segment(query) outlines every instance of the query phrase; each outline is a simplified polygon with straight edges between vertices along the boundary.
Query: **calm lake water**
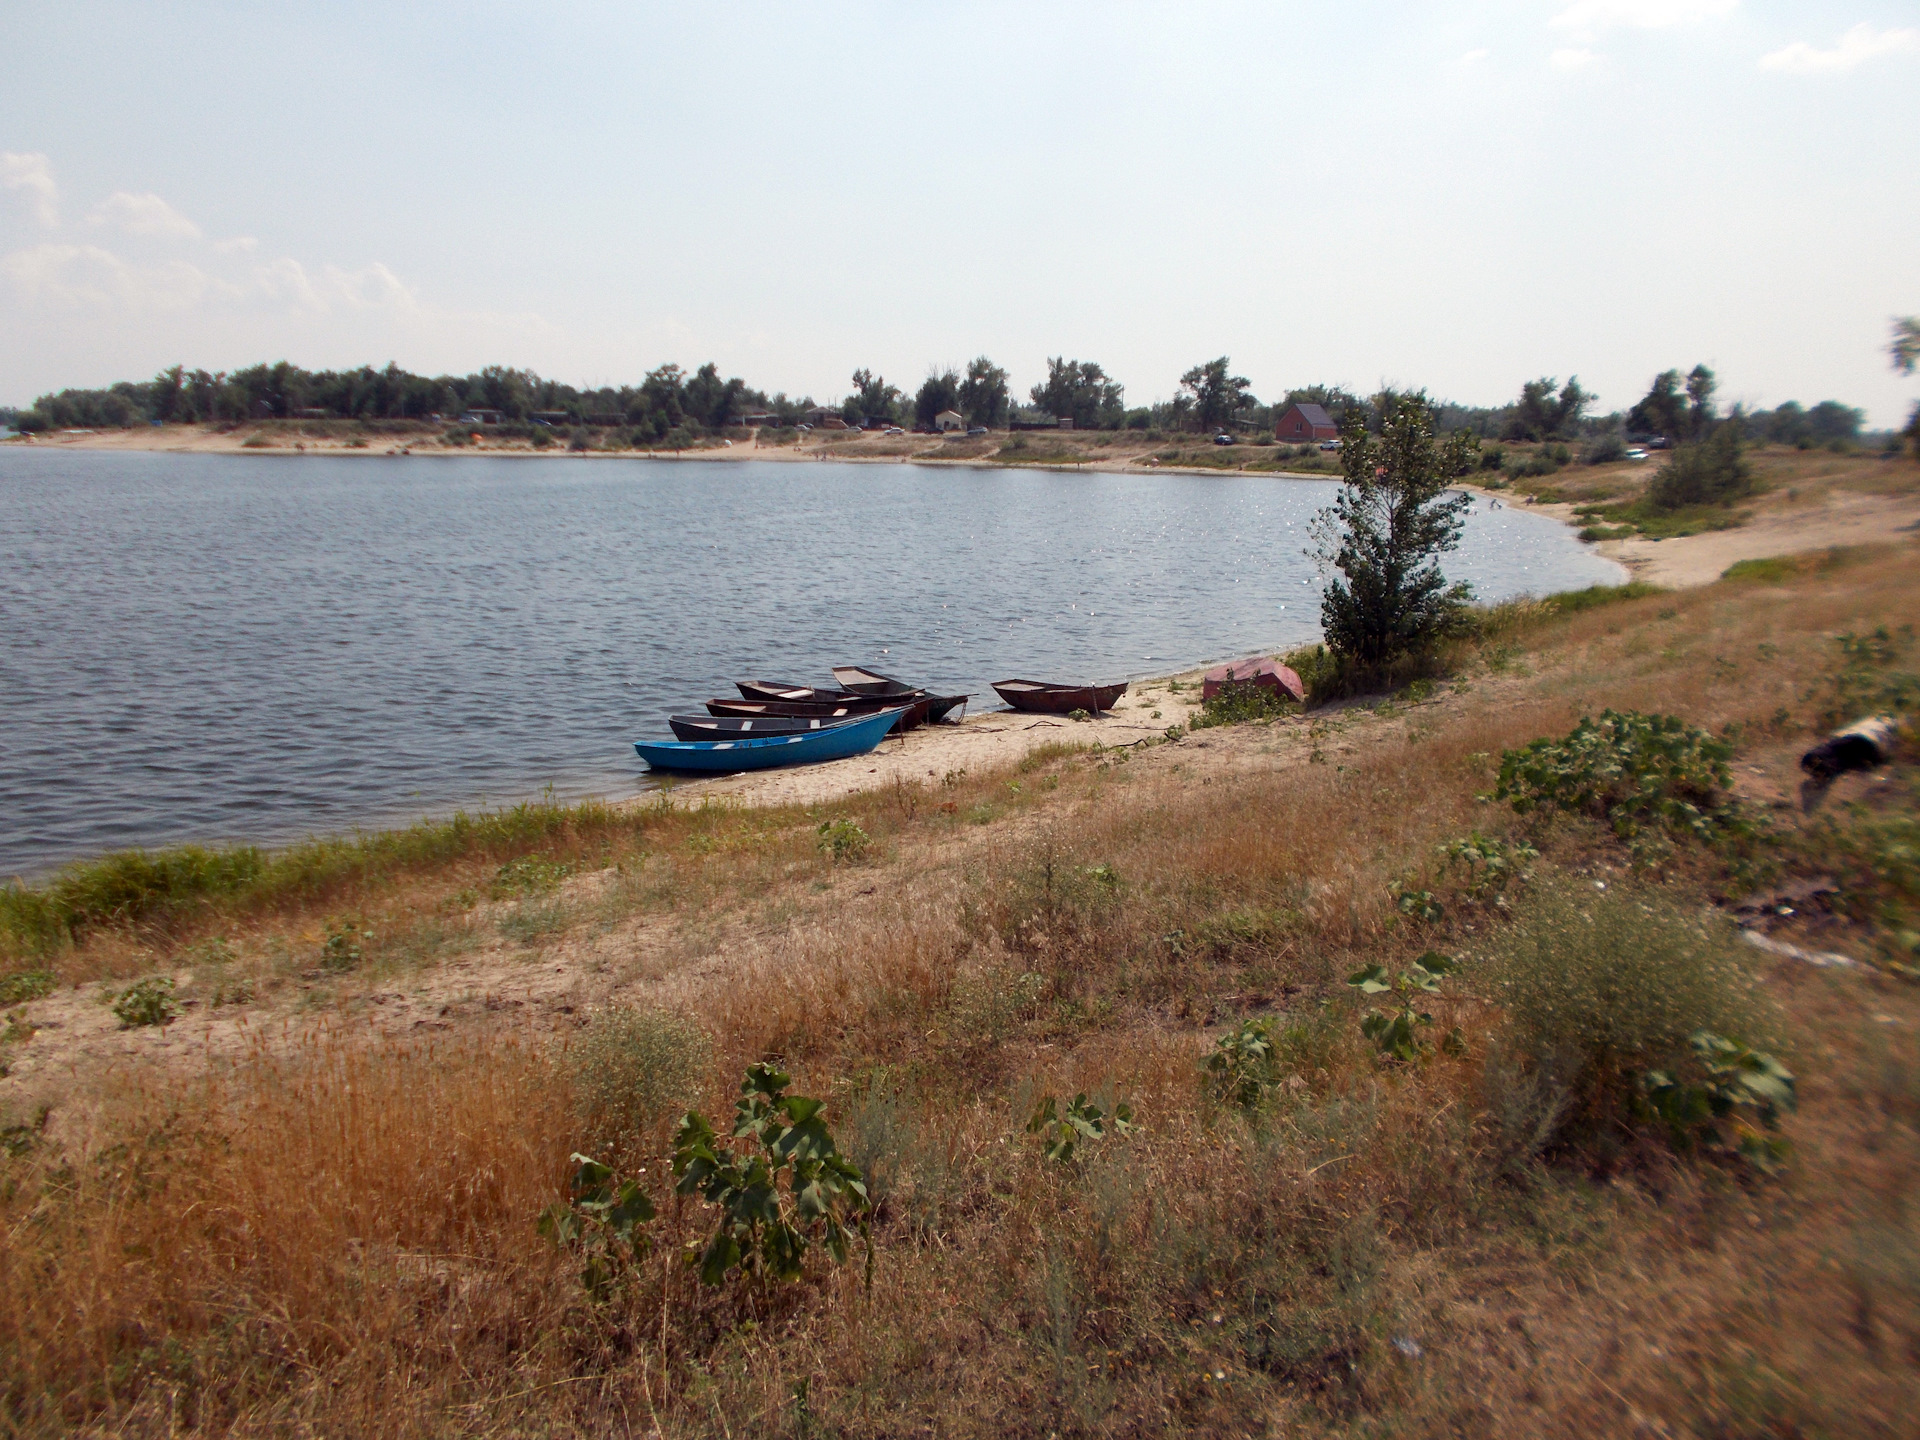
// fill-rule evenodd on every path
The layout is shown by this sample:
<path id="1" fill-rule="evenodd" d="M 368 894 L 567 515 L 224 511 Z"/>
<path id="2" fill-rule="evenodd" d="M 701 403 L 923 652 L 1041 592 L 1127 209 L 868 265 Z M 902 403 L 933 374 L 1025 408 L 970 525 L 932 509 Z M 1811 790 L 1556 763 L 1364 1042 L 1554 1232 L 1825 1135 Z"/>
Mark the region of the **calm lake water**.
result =
<path id="1" fill-rule="evenodd" d="M 858 465 L 500 459 L 257 457 L 59 453 L 8 449 L 0 454 L 0 874 L 32 874 L 79 855 L 187 840 L 278 840 L 556 793 L 628 793 L 645 783 L 631 740 L 668 734 L 663 720 L 748 677 L 829 684 L 828 665 L 853 662 L 996 701 L 987 682 L 1010 676 L 1118 680 L 1299 642 L 1318 635 L 1306 526 L 1336 486 L 1268 477 L 1068 474 Z M 1623 573 L 1541 516 L 1479 505 L 1447 570 L 1486 599 L 1620 581 Z"/>

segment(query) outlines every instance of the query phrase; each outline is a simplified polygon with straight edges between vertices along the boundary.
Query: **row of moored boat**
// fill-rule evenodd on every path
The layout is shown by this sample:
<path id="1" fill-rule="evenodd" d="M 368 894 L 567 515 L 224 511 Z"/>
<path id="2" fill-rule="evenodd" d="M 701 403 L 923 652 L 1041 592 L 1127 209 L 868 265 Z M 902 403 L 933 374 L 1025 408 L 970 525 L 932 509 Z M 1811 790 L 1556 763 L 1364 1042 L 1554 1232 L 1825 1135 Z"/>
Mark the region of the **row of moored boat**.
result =
<path id="1" fill-rule="evenodd" d="M 740 699 L 718 698 L 706 702 L 706 715 L 671 715 L 672 742 L 636 742 L 636 749 L 653 769 L 728 772 L 852 757 L 872 751 L 886 735 L 932 723 L 958 722 L 971 695 L 941 695 L 858 666 L 833 667 L 834 687 L 816 687 L 759 681 L 737 682 Z M 1110 709 L 1127 685 L 1078 686 L 1017 679 L 994 683 L 994 690 L 1014 709 L 1049 713 L 1098 712 Z"/>

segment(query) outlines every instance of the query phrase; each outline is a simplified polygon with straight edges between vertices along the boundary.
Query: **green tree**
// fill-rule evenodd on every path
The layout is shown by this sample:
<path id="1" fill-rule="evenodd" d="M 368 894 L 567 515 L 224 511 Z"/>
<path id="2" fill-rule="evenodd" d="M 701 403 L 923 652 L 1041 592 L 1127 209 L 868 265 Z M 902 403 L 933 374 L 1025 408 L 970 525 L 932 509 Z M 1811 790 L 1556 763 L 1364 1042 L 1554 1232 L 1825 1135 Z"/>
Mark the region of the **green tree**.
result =
<path id="1" fill-rule="evenodd" d="M 1895 317 L 1892 323 L 1889 353 L 1894 369 L 1902 374 L 1911 375 L 1920 367 L 1920 316 Z"/>
<path id="2" fill-rule="evenodd" d="M 1194 367 L 1181 377 L 1180 386 L 1190 404 L 1185 413 L 1197 429 L 1214 432 L 1232 419 L 1239 410 L 1255 403 L 1250 391 L 1250 382 L 1244 377 L 1230 375 L 1229 357 L 1224 356 Z"/>
<path id="3" fill-rule="evenodd" d="M 1664 436 L 1677 442 L 1688 435 L 1687 403 L 1682 393 L 1682 375 L 1677 369 L 1671 369 L 1656 375 L 1646 396 L 1630 410 L 1627 422 L 1629 431 Z"/>
<path id="4" fill-rule="evenodd" d="M 1456 548 L 1470 500 L 1464 493 L 1447 493 L 1449 484 L 1476 467 L 1480 442 L 1467 431 L 1454 431 L 1443 444 L 1436 436 L 1431 409 L 1424 397 L 1404 396 L 1383 422 L 1380 437 L 1370 435 L 1359 413 L 1350 413 L 1343 428 L 1341 455 L 1346 480 L 1333 505 L 1315 517 L 1316 560 L 1340 573 L 1322 595 L 1322 618 L 1327 647 L 1340 659 L 1368 668 L 1426 650 L 1453 626 L 1472 593 L 1466 584 L 1448 584 L 1437 556 Z"/>
<path id="5" fill-rule="evenodd" d="M 883 377 L 865 368 L 854 371 L 851 380 L 855 392 L 848 397 L 842 416 L 852 423 L 869 419 L 891 424 L 897 420 L 899 406 L 902 396 L 898 387 L 888 384 Z M 855 414 L 846 414 L 851 409 Z"/>
<path id="6" fill-rule="evenodd" d="M 960 376 L 950 368 L 944 370 L 936 368 L 930 372 L 915 398 L 915 421 L 921 429 L 931 429 L 937 416 L 944 411 L 958 408 Z"/>
<path id="7" fill-rule="evenodd" d="M 1076 429 L 1096 429 L 1119 428 L 1125 420 L 1124 387 L 1111 379 L 1098 363 L 1049 357 L 1047 380 L 1031 389 L 1030 398 L 1034 404 L 1057 418 L 1070 418 Z"/>
<path id="8" fill-rule="evenodd" d="M 1703 364 L 1697 364 L 1687 377 L 1685 387 L 1688 403 L 1688 415 L 1689 433 L 1696 439 L 1705 434 L 1714 422 L 1716 412 L 1712 397 L 1717 387 L 1715 373 Z"/>
<path id="9" fill-rule="evenodd" d="M 1554 376 L 1525 382 L 1506 429 L 1505 438 L 1523 441 L 1542 441 L 1572 438 L 1577 432 L 1580 420 L 1594 398 L 1579 385 L 1576 375 L 1562 387 Z"/>
<path id="10" fill-rule="evenodd" d="M 976 358 L 968 365 L 965 378 L 958 387 L 956 408 L 967 418 L 969 424 L 997 428 L 1005 427 L 1008 415 L 1008 372 L 983 355 Z"/>

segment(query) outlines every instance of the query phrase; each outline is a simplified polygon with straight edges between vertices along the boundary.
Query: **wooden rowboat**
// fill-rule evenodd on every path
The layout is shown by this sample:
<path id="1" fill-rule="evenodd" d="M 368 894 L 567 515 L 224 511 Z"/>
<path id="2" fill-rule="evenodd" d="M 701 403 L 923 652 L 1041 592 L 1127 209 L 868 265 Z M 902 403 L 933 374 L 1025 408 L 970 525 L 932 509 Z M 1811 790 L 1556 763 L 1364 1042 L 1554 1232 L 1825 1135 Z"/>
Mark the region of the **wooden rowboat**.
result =
<path id="1" fill-rule="evenodd" d="M 882 710 L 849 723 L 806 733 L 712 741 L 635 742 L 636 751 L 654 769 L 724 773 L 846 758 L 871 752 L 902 718 L 899 710 Z"/>
<path id="2" fill-rule="evenodd" d="M 823 688 L 759 681 L 735 683 L 742 697 L 747 700 L 804 702 L 813 703 L 840 703 L 865 698 L 858 693 L 840 688 Z"/>
<path id="3" fill-rule="evenodd" d="M 856 666 L 837 666 L 831 668 L 835 681 L 848 691 L 875 697 L 899 696 L 913 693 L 924 694 L 924 691 L 891 677 Z"/>
<path id="4" fill-rule="evenodd" d="M 903 700 L 861 699 L 840 704 L 780 701 L 760 701 L 713 699 L 705 703 L 709 715 L 740 718 L 765 717 L 839 719 L 871 714 L 882 709 L 893 708 L 902 710 L 899 729 L 913 728 L 925 722 L 933 702 L 932 697 Z"/>
<path id="5" fill-rule="evenodd" d="M 853 722 L 865 716 L 857 715 L 839 718 L 751 717 L 729 717 L 672 715 L 668 722 L 676 737 L 684 741 L 755 737 L 806 733 Z"/>
<path id="6" fill-rule="evenodd" d="M 1091 714 L 1108 710 L 1127 689 L 1126 682 L 1109 685 L 1081 686 L 1017 679 L 993 683 L 993 689 L 1014 709 L 1028 712 L 1066 714 L 1076 710 L 1083 710 Z"/>
<path id="7" fill-rule="evenodd" d="M 895 678 L 855 666 L 838 666 L 832 668 L 833 677 L 846 691 L 866 697 L 900 700 L 930 696 L 924 688 L 913 687 Z M 931 696 L 932 703 L 928 716 L 929 722 L 939 722 L 957 707 L 963 709 L 971 695 Z"/>

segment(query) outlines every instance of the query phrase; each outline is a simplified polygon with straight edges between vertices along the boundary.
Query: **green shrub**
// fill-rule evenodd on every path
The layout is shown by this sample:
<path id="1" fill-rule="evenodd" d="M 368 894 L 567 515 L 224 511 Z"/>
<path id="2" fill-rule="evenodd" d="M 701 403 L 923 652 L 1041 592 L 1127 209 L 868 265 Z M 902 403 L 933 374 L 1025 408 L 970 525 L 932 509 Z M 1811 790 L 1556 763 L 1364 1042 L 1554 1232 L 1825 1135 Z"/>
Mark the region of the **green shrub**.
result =
<path id="1" fill-rule="evenodd" d="M 1118 1104 L 1109 1118 L 1082 1093 L 1075 1095 L 1062 1111 L 1052 1096 L 1043 1097 L 1026 1124 L 1027 1132 L 1042 1137 L 1047 1159 L 1064 1164 L 1072 1163 L 1078 1148 L 1089 1142 L 1101 1141 L 1110 1136 L 1124 1136 L 1132 1129 L 1133 1113 L 1127 1104 Z"/>
<path id="2" fill-rule="evenodd" d="M 1204 1063 L 1207 1094 L 1216 1102 L 1233 1104 L 1247 1110 L 1257 1108 L 1275 1076 L 1275 1047 L 1273 1041 L 1273 1020 L 1268 1016 L 1245 1021 L 1219 1037 Z"/>
<path id="3" fill-rule="evenodd" d="M 783 1281 L 800 1280 L 808 1248 L 822 1242 L 836 1262 L 846 1262 L 851 1223 L 866 1243 L 868 1287 L 871 1283 L 873 1253 L 867 1217 L 871 1205 L 861 1172 L 839 1152 L 823 1120 L 824 1101 L 785 1094 L 792 1077 L 768 1064 L 756 1063 L 745 1072 L 731 1137 L 742 1144 L 730 1147 L 697 1112 L 687 1112 L 676 1129 L 672 1166 L 680 1195 L 699 1195 L 719 1211 L 718 1228 L 697 1261 L 703 1282 L 721 1285 L 730 1271 Z"/>
<path id="4" fill-rule="evenodd" d="M 322 945 L 319 968 L 330 974 L 344 974 L 358 967 L 364 957 L 366 947 L 375 937 L 374 932 L 357 920 L 347 919 L 329 924 L 326 938 Z"/>
<path id="5" fill-rule="evenodd" d="M 1542 806 L 1605 818 L 1620 838 L 1630 840 L 1649 826 L 1715 840 L 1725 822 L 1719 798 L 1730 782 L 1731 745 L 1675 717 L 1606 711 L 1597 722 L 1586 716 L 1564 740 L 1538 739 L 1521 749 L 1504 752 L 1495 795 L 1523 814 Z"/>
<path id="6" fill-rule="evenodd" d="M 843 818 L 821 822 L 818 827 L 819 845 L 836 862 L 857 860 L 865 856 L 871 847 L 871 837 L 851 818 Z"/>
<path id="7" fill-rule="evenodd" d="M 1895 633 L 1882 626 L 1868 635 L 1841 634 L 1835 641 L 1841 653 L 1841 665 L 1833 680 L 1833 698 L 1821 716 L 1825 725 L 1840 725 L 1865 717 L 1886 714 L 1910 716 L 1920 712 L 1920 675 L 1911 670 L 1896 668 L 1911 652 L 1916 634 L 1910 624 Z"/>
<path id="8" fill-rule="evenodd" d="M 549 893 L 574 871 L 574 866 L 543 856 L 527 856 L 505 863 L 499 867 L 488 888 L 491 898 L 499 899 L 518 894 L 536 895 Z"/>
<path id="9" fill-rule="evenodd" d="M 0 1006 L 10 1006 L 45 997 L 55 987 L 55 977 L 51 972 L 43 970 L 29 970 L 12 973 L 0 978 Z"/>
<path id="10" fill-rule="evenodd" d="M 653 1203 L 634 1180 L 619 1181 L 611 1167 L 577 1152 L 569 1158 L 575 1169 L 570 1181 L 568 1201 L 552 1204 L 539 1218 L 538 1230 L 558 1247 L 582 1256 L 581 1284 L 595 1299 L 604 1297 L 616 1279 L 626 1277 L 650 1249 L 650 1239 L 638 1228 L 655 1218 Z"/>
<path id="11" fill-rule="evenodd" d="M 1605 890 L 1569 877 L 1536 882 L 1511 924 L 1500 931 L 1483 968 L 1488 994 L 1503 1010 L 1487 1081 L 1503 1093 L 1489 1099 L 1492 1108 L 1531 1114 L 1539 1145 L 1592 1146 L 1609 1153 L 1650 1119 L 1644 1087 L 1657 1075 L 1697 1084 L 1705 1078 L 1693 1040 L 1699 1032 L 1764 1040 L 1769 1018 L 1727 923 L 1683 910 L 1659 892 L 1619 883 Z"/>
<path id="12" fill-rule="evenodd" d="M 1678 447 L 1653 480 L 1647 491 L 1647 503 L 1655 510 L 1669 512 L 1692 506 L 1723 505 L 1752 493 L 1754 486 L 1753 474 L 1742 452 L 1741 426 L 1729 421 L 1718 426 L 1706 440 Z"/>
<path id="13" fill-rule="evenodd" d="M 1279 718 L 1297 709 L 1297 703 L 1283 690 L 1247 683 L 1230 682 L 1218 689 L 1214 696 L 1204 700 L 1199 712 L 1188 719 L 1189 730 Z"/>
<path id="14" fill-rule="evenodd" d="M 1361 1033 L 1387 1059 L 1408 1064 L 1423 1057 L 1428 1051 L 1418 1032 L 1433 1023 L 1431 1013 L 1418 1008 L 1424 996 L 1438 996 L 1440 981 L 1458 969 L 1453 959 L 1436 951 L 1427 951 L 1397 975 L 1390 975 L 1386 966 L 1376 963 L 1350 975 L 1347 984 L 1367 997 L 1385 996 L 1385 1009 L 1372 1009 L 1362 1018 Z M 1457 1027 L 1442 1040 L 1447 1054 L 1464 1054 L 1464 1039 Z"/>
<path id="15" fill-rule="evenodd" d="M 121 993 L 112 1004 L 112 1012 L 120 1021 L 123 1029 L 167 1024 L 177 1017 L 179 1008 L 174 998 L 174 981 L 166 977 L 154 977 L 138 982 Z"/>
<path id="16" fill-rule="evenodd" d="M 568 1048 L 566 1059 L 578 1116 L 598 1140 L 637 1133 L 684 1106 L 697 1095 L 710 1062 L 711 1041 L 706 1032 L 690 1020 L 665 1011 L 612 1006 L 595 1014 L 578 1040 Z"/>

